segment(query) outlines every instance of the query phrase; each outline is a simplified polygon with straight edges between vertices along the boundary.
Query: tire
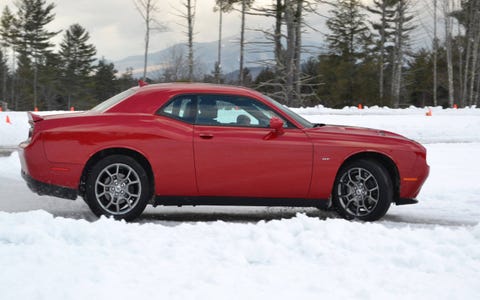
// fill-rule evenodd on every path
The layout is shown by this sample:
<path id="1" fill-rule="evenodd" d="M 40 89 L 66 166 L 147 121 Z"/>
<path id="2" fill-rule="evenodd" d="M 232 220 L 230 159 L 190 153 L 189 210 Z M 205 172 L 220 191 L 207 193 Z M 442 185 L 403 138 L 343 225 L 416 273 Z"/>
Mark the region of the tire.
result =
<path id="1" fill-rule="evenodd" d="M 102 215 L 128 221 L 132 220 L 140 216 L 148 203 L 151 196 L 151 190 L 148 176 L 144 168 L 134 159 L 128 156 L 122 155 L 112 155 L 102 159 L 93 166 L 87 177 L 85 199 L 88 205 L 94 214 L 98 216 Z"/>
<path id="2" fill-rule="evenodd" d="M 342 167 L 339 172 L 335 181 L 333 191 L 333 206 L 338 214 L 348 220 L 355 219 L 366 221 L 374 221 L 383 217 L 389 209 L 393 196 L 393 188 L 392 181 L 387 171 L 383 166 L 376 162 L 362 159 L 351 162 Z"/>

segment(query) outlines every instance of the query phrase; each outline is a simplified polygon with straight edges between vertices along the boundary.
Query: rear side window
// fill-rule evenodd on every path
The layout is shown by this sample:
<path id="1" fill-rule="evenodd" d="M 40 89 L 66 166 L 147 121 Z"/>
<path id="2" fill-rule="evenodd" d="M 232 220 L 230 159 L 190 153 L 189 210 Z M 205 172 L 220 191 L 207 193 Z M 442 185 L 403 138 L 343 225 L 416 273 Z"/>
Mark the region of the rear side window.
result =
<path id="1" fill-rule="evenodd" d="M 91 109 L 92 111 L 103 112 L 114 106 L 127 98 L 134 94 L 138 88 L 132 88 L 130 89 L 122 92 L 104 101 Z"/>
<path id="2" fill-rule="evenodd" d="M 196 102 L 196 96 L 181 96 L 172 100 L 168 104 L 161 108 L 157 114 L 163 115 L 184 121 L 189 123 L 193 123 L 195 119 L 197 109 Z"/>

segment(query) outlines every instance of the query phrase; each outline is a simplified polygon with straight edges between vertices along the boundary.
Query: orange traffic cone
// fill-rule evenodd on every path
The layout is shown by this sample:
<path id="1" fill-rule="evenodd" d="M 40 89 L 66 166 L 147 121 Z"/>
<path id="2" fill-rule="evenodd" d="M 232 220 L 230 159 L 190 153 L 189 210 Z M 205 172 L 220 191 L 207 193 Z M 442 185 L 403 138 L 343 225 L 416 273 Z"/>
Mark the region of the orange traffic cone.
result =
<path id="1" fill-rule="evenodd" d="M 8 124 L 12 124 L 10 119 L 8 115 L 6 117 L 6 123 Z"/>

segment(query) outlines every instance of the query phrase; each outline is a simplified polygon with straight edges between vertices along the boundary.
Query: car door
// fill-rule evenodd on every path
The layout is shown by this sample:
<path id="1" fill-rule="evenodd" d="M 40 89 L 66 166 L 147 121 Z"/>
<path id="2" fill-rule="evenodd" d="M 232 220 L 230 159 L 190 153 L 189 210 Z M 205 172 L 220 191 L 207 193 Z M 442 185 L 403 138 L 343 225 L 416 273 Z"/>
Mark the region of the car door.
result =
<path id="1" fill-rule="evenodd" d="M 172 99 L 165 105 L 157 111 L 158 118 L 156 118 L 157 127 L 155 129 L 159 138 L 151 145 L 152 149 L 149 159 L 154 170 L 156 195 L 173 195 L 196 196 L 198 192 L 195 172 L 193 148 L 193 124 L 195 119 L 196 109 L 196 97 L 193 95 L 182 95 Z"/>
<path id="2" fill-rule="evenodd" d="M 257 100 L 244 97 L 220 95 L 198 95 L 198 106 L 197 117 L 194 129 L 194 147 L 195 165 L 198 189 L 201 196 L 260 197 L 297 198 L 306 197 L 309 191 L 312 168 L 313 145 L 303 131 L 286 122 L 283 134 L 272 134 L 274 130 L 268 127 L 269 121 L 272 116 L 281 117 L 268 106 Z M 211 109 L 216 110 L 216 115 L 211 113 Z"/>

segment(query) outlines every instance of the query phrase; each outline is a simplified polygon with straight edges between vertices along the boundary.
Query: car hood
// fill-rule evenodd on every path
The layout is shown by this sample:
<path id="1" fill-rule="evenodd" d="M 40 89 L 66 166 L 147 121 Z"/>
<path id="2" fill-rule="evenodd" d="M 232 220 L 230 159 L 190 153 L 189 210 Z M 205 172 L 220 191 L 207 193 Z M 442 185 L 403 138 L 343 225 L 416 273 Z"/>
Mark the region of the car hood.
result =
<path id="1" fill-rule="evenodd" d="M 323 136 L 327 135 L 331 135 L 340 138 L 349 139 L 350 136 L 353 139 L 358 139 L 363 137 L 368 138 L 390 139 L 406 141 L 411 141 L 411 140 L 401 135 L 391 132 L 383 130 L 359 127 L 336 125 L 324 125 L 311 128 L 306 130 L 307 134 L 315 136 L 318 134 Z"/>

